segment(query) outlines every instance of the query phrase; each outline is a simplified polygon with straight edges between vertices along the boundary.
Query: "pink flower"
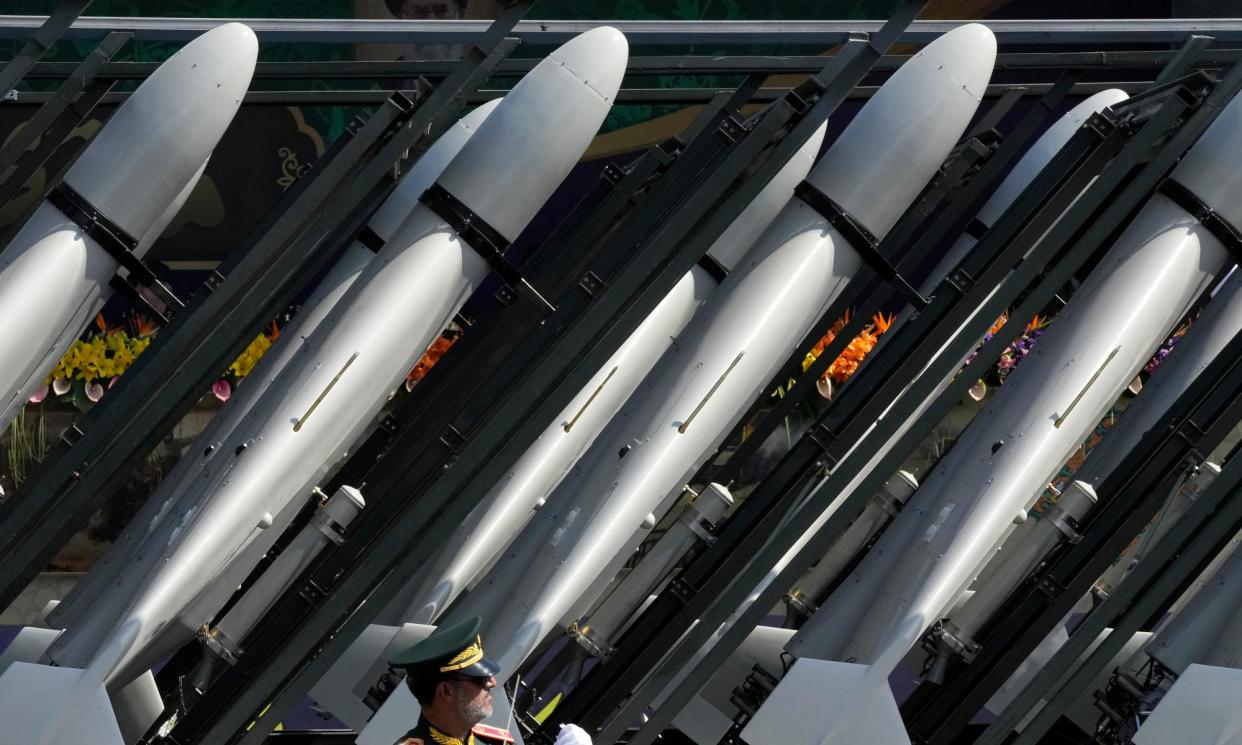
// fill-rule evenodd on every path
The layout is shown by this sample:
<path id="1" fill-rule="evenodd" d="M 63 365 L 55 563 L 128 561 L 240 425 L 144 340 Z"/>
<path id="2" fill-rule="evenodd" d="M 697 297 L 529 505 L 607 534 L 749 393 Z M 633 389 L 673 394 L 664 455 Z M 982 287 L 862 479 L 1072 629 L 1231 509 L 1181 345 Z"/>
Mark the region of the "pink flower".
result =
<path id="1" fill-rule="evenodd" d="M 45 384 L 38 387 L 29 398 L 29 403 L 40 403 L 45 399 L 49 391 L 49 386 Z"/>
<path id="2" fill-rule="evenodd" d="M 227 380 L 222 379 L 216 381 L 212 386 L 212 392 L 219 401 L 224 402 L 229 400 L 232 392 L 231 387 Z"/>
<path id="3" fill-rule="evenodd" d="M 92 402 L 98 402 L 104 393 L 105 389 L 101 384 L 95 381 L 91 381 L 85 385 L 85 396 Z"/>

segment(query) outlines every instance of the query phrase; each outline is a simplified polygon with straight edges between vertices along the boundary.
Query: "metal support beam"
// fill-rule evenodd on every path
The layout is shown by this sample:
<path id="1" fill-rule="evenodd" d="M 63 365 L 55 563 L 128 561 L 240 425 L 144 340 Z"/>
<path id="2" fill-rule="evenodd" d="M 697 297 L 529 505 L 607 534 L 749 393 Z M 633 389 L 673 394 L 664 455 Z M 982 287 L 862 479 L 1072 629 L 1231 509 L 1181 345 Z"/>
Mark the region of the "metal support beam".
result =
<path id="1" fill-rule="evenodd" d="M 0 98 L 11 92 L 34 65 L 61 36 L 76 22 L 92 0 L 63 0 L 50 15 L 37 20 L 30 20 L 25 28 L 29 39 L 14 59 L 8 62 L 0 72 Z M 98 34 L 101 38 L 112 32 L 111 29 Z"/>
<path id="2" fill-rule="evenodd" d="M 22 163 L 27 168 L 19 168 L 9 171 L 28 150 L 36 139 L 43 138 L 37 151 L 46 157 L 62 141 L 67 124 L 79 122 L 83 116 L 77 112 L 65 114 L 76 99 L 85 98 L 92 108 L 99 98 L 85 91 L 94 81 L 100 68 L 130 40 L 130 33 L 114 32 L 105 37 L 95 49 L 74 70 L 51 96 L 0 149 L 0 175 L 7 174 L 4 185 L 6 192 L 23 186 L 31 171 L 43 161 Z M 0 196 L 0 205 L 8 201 Z"/>
<path id="3" fill-rule="evenodd" d="M 765 75 L 813 74 L 824 66 L 826 55 L 728 55 L 708 56 L 686 55 L 634 55 L 627 60 L 627 77 L 767 74 Z M 437 81 L 449 74 L 457 63 L 453 60 L 402 60 L 398 60 L 258 62 L 253 76 L 256 81 L 321 79 L 326 80 L 362 80 L 378 82 L 423 77 Z M 1171 80 L 1187 73 L 1190 69 L 1169 68 L 1169 64 L 1183 55 L 1181 50 L 1111 51 L 1000 52 L 996 57 L 995 68 L 998 72 L 1021 70 L 1173 70 L 1166 79 Z M 118 61 L 105 64 L 98 75 L 100 79 L 143 80 L 158 67 L 158 63 Z M 1242 49 L 1214 49 L 1198 54 L 1193 63 L 1193 69 L 1216 69 L 1232 66 L 1242 60 Z M 77 64 L 72 62 L 38 62 L 27 73 L 24 80 L 60 80 L 68 76 Z M 494 78 L 517 78 L 529 72 L 541 59 L 536 57 L 507 60 L 498 67 Z M 873 73 L 893 72 L 909 60 L 911 55 L 883 55 L 872 68 Z M 1194 35 L 1192 41 L 1211 37 Z"/>
<path id="4" fill-rule="evenodd" d="M 488 27 L 488 21 L 468 20 L 185 18 L 97 16 L 78 19 L 64 38 L 99 38 L 111 30 L 131 30 L 139 40 L 185 41 L 226 22 L 237 21 L 250 25 L 262 42 L 385 43 L 476 43 Z M 520 23 L 513 33 L 524 43 L 554 46 L 598 25 L 611 25 L 623 32 L 634 46 L 703 44 L 726 45 L 766 43 L 812 45 L 823 48 L 839 45 L 856 33 L 876 33 L 883 27 L 883 21 L 833 20 L 653 21 L 651 20 L 534 20 Z M 1002 43 L 1039 46 L 1074 44 L 1179 44 L 1192 34 L 1206 34 L 1224 41 L 1242 41 L 1242 20 L 1225 18 L 1185 19 L 1087 19 L 997 20 L 925 20 L 913 22 L 897 40 L 904 43 L 925 43 L 963 23 L 976 22 L 987 25 Z M 27 15 L 0 15 L 0 38 L 26 38 L 45 21 L 44 17 Z"/>
<path id="5" fill-rule="evenodd" d="M 248 91 L 241 102 L 245 106 L 279 106 L 304 105 L 367 106 L 380 104 L 390 91 L 378 89 L 330 90 Z M 644 104 L 689 105 L 705 104 L 722 92 L 722 87 L 690 88 L 621 88 L 615 99 L 618 105 Z M 1149 78 L 1140 80 L 1086 81 L 1076 83 L 1069 95 L 1086 96 L 1111 88 L 1141 88 L 1152 84 Z M 777 101 L 789 92 L 793 87 L 759 87 L 748 101 L 753 104 L 765 104 Z M 488 88 L 475 91 L 467 101 L 476 104 L 503 97 L 508 89 Z M 1044 96 L 1056 83 L 1039 82 L 1021 85 L 1022 97 Z M 24 94 L 21 100 L 5 104 L 14 107 L 43 105 L 51 98 L 51 94 Z M 1008 84 L 992 84 L 985 89 L 984 98 L 993 99 L 1011 95 L 1015 88 Z M 859 85 L 845 97 L 850 100 L 867 100 L 877 92 L 879 86 Z M 127 99 L 130 93 L 109 92 L 102 101 L 103 105 L 118 105 Z"/>

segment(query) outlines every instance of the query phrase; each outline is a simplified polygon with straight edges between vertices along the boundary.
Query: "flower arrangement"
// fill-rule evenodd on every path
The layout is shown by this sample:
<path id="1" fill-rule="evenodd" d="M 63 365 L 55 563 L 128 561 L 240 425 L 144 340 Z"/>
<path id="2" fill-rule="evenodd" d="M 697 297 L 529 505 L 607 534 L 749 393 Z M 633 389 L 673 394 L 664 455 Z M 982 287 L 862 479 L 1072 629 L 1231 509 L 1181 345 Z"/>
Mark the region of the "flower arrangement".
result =
<path id="1" fill-rule="evenodd" d="M 832 363 L 821 377 L 820 381 L 831 381 L 837 384 L 842 384 L 852 376 L 878 342 L 880 336 L 891 328 L 894 318 L 891 314 L 886 316 L 881 312 L 872 316 L 872 322 L 863 328 Z M 843 317 L 834 323 L 830 329 L 805 357 L 802 363 L 802 371 L 807 370 L 823 352 L 849 321 L 850 315 L 848 310 Z"/>
<path id="2" fill-rule="evenodd" d="M 1037 341 L 1049 323 L 1049 319 L 1036 314 L 1034 318 L 1024 327 L 1023 334 L 1008 345 L 1002 353 L 995 367 L 996 374 L 1002 383 L 1017 366 L 1033 349 Z"/>
<path id="3" fill-rule="evenodd" d="M 137 313 L 131 315 L 125 326 L 109 327 L 101 314 L 96 317 L 93 329 L 82 338 L 76 340 L 62 357 L 44 383 L 30 398 L 30 403 L 41 403 L 51 394 L 84 410 L 101 399 L 104 394 L 149 346 L 158 328 L 152 321 Z M 220 401 L 227 401 L 231 394 L 232 386 L 249 374 L 279 335 L 279 328 L 274 320 L 270 328 L 259 334 L 229 367 L 226 375 L 212 385 L 212 392 Z"/>
<path id="4" fill-rule="evenodd" d="M 1187 321 L 1178 328 L 1173 333 L 1157 350 L 1150 361 L 1144 366 L 1144 372 L 1149 375 L 1155 372 L 1164 359 L 1167 357 L 1178 342 L 1189 330 L 1191 325 L 1191 321 Z"/>
<path id="5" fill-rule="evenodd" d="M 405 381 L 405 387 L 408 392 L 420 381 L 424 378 L 430 370 L 452 346 L 461 335 L 461 330 L 453 323 L 438 337 L 433 341 L 419 361 L 407 375 Z"/>
<path id="6" fill-rule="evenodd" d="M 977 400 L 981 400 L 986 393 L 988 385 L 1001 385 L 1018 365 L 1034 348 L 1037 342 L 1050 322 L 1049 317 L 1037 314 L 1025 327 L 1022 335 L 1006 346 L 995 364 L 972 389 L 970 395 Z M 979 348 L 993 339 L 1009 321 L 1009 312 L 1004 312 L 993 324 L 983 338 L 979 346 L 967 359 L 965 364 L 969 364 L 977 356 Z"/>

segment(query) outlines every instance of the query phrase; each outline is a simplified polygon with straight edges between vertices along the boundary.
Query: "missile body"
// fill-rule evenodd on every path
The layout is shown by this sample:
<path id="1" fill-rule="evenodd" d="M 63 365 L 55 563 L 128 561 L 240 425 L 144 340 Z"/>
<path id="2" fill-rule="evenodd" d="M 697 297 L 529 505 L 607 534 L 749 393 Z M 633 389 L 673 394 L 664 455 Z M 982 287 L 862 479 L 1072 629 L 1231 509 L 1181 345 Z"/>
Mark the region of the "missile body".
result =
<path id="1" fill-rule="evenodd" d="M 61 666 L 81 666 L 116 687 L 186 639 L 212 615 L 232 589 L 215 581 L 251 543 L 261 550 L 276 538 L 262 529 L 310 489 L 348 450 L 437 333 L 444 327 L 488 271 L 486 262 L 432 208 L 420 203 L 358 278 L 348 298 L 304 341 L 295 357 L 231 434 L 203 472 L 210 494 L 179 525 L 123 614 L 66 630 L 47 656 Z M 607 113 L 625 67 L 628 47 L 622 34 L 604 26 L 578 36 L 552 53 L 515 86 L 444 170 L 436 182 L 508 241 L 516 237 L 584 151 Z"/>
<path id="2" fill-rule="evenodd" d="M 793 640 L 788 651 L 798 656 L 876 664 L 882 658 L 895 664 L 922 634 L 960 596 L 1017 515 L 1025 512 L 1043 484 L 1055 473 L 1162 340 L 1192 300 L 1202 292 L 1225 263 L 1227 252 L 1213 235 L 1169 197 L 1154 194 L 1025 361 L 976 418 L 856 570 Z M 1234 195 L 1242 179 L 1222 166 L 1242 150 L 1242 103 L 1234 100 L 1170 176 L 1225 215 L 1242 217 L 1242 203 Z"/>
<path id="3" fill-rule="evenodd" d="M 510 674 L 554 624 L 585 609 L 610 578 L 600 576 L 632 547 L 645 518 L 709 456 L 746 405 L 761 393 L 764 385 L 862 263 L 844 236 L 804 201 L 791 199 L 740 265 L 700 311 L 579 464 L 548 501 L 548 507 L 475 590 L 448 615 L 480 613 L 487 619 L 486 635 L 504 674 Z M 876 235 L 883 236 L 931 177 L 975 111 L 994 58 L 995 42 L 987 28 L 972 23 L 944 35 L 905 64 L 865 106 L 807 179 Z M 520 542 L 530 547 L 529 559 L 516 560 Z"/>
<path id="4" fill-rule="evenodd" d="M 369 248 L 361 239 L 351 242 L 290 323 L 220 411 L 202 431 L 114 543 L 48 617 L 47 623 L 54 628 L 71 628 L 86 615 L 99 615 L 101 603 L 122 603 L 131 597 L 145 577 L 141 567 L 159 554 L 186 517 L 201 506 L 202 499 L 209 494 L 208 481 L 201 476 L 209 461 L 222 451 L 224 443 L 243 422 L 259 400 L 302 351 L 302 344 L 343 300 L 381 246 L 391 238 L 417 204 L 419 197 L 436 179 L 500 102 L 496 100 L 483 104 L 454 124 L 423 154 L 367 223 Z M 269 530 L 282 531 L 284 526 L 277 520 Z M 236 577 L 234 586 L 244 578 Z"/>
<path id="5" fill-rule="evenodd" d="M 257 56 L 257 40 L 249 27 L 234 23 L 219 26 L 186 45 L 148 77 L 113 115 L 54 189 L 0 255 L 0 313 L 6 320 L 0 338 L 0 426 L 5 428 L 113 291 L 109 283 L 121 264 L 52 201 L 62 195 L 96 210 L 135 241 L 130 250 L 140 258 L 165 229 L 191 191 L 208 158 L 236 112 L 249 85 Z"/>
<path id="6" fill-rule="evenodd" d="M 538 439 L 484 501 L 478 512 L 456 530 L 453 540 L 444 542 L 453 549 L 442 552 L 435 566 L 413 593 L 406 620 L 416 623 L 431 623 L 467 584 L 480 575 L 524 525 L 531 515 L 589 446 L 673 342 L 705 299 L 717 288 L 719 281 L 699 265 L 687 273 Z M 793 194 L 794 187 L 807 175 L 818 153 L 826 127 L 821 127 L 737 218 L 707 252 L 726 271 L 733 268 Z"/>

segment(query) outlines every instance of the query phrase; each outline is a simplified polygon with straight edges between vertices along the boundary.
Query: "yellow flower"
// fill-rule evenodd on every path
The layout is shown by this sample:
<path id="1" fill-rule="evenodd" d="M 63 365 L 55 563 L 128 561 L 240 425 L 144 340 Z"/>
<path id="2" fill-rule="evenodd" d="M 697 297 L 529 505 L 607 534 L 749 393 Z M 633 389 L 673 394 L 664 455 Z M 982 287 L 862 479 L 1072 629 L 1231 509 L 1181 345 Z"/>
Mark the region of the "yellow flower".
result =
<path id="1" fill-rule="evenodd" d="M 272 345 L 272 338 L 265 333 L 260 333 L 228 368 L 228 372 L 238 378 L 242 378 L 250 374 L 259 361 Z"/>

